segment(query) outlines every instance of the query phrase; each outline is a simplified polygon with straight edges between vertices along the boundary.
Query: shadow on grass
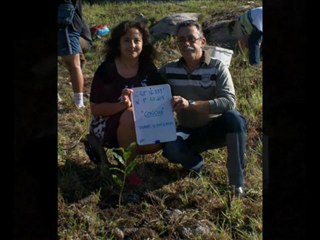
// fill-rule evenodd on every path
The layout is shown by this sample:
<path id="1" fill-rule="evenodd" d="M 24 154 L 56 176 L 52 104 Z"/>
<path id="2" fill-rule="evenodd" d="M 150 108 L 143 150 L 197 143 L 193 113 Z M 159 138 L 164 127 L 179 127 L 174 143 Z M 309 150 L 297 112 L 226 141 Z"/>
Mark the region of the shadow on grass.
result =
<path id="1" fill-rule="evenodd" d="M 94 193 L 100 192 L 100 198 L 99 207 L 102 208 L 116 207 L 118 205 L 118 201 L 120 189 L 109 179 L 105 177 L 99 167 L 94 165 L 91 163 L 80 164 L 75 161 L 67 161 L 64 166 L 59 167 L 58 172 L 58 185 L 60 193 L 63 197 L 64 201 L 70 203 L 76 203 L 88 197 Z M 149 193 L 188 175 L 187 171 L 181 168 L 172 169 L 168 168 L 168 164 L 147 162 L 138 164 L 135 169 L 136 172 L 142 180 L 142 184 L 134 187 L 126 184 L 123 194 L 122 205 L 126 205 L 130 203 L 138 204 L 149 199 Z"/>
<path id="2" fill-rule="evenodd" d="M 65 202 L 72 203 L 77 202 L 82 199 L 88 196 L 93 192 L 97 191 L 104 186 L 103 179 L 100 175 L 99 169 L 91 165 L 91 163 L 81 164 L 75 161 L 66 161 L 66 163 L 58 168 L 58 184 L 59 190 L 63 197 Z"/>

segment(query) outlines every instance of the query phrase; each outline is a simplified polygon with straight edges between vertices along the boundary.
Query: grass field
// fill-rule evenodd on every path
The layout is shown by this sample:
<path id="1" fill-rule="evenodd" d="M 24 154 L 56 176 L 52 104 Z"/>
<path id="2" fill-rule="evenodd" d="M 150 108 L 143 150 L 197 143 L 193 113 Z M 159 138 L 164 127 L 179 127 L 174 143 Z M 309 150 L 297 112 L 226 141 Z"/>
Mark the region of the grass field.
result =
<path id="1" fill-rule="evenodd" d="M 85 99 L 86 109 L 78 110 L 73 105 L 73 94 L 67 71 L 59 61 L 58 73 L 59 93 L 64 102 L 59 104 L 58 119 L 58 229 L 59 239 L 100 239 L 210 239 L 233 240 L 262 239 L 262 131 L 262 69 L 250 67 L 238 50 L 234 49 L 233 57 L 229 68 L 234 82 L 238 101 L 237 108 L 248 121 L 248 137 L 246 157 L 247 163 L 245 175 L 245 185 L 246 195 L 240 199 L 231 199 L 227 183 L 226 148 L 211 150 L 203 153 L 206 163 L 204 174 L 200 179 L 193 179 L 178 165 L 172 164 L 162 157 L 161 152 L 138 157 L 138 163 L 136 170 L 145 183 L 140 188 L 130 189 L 125 186 L 121 205 L 118 204 L 119 196 L 119 189 L 109 183 L 87 157 L 81 139 L 87 134 L 91 117 L 88 98 Z M 197 12 L 202 14 L 200 22 L 220 20 L 232 20 L 229 18 L 243 12 L 243 6 L 250 4 L 254 6 L 262 5 L 262 1 L 251 2 L 238 0 L 218 1 L 144 1 L 113 3 L 108 2 L 91 5 L 85 4 L 83 8 L 84 14 L 90 26 L 102 23 L 111 28 L 123 20 L 135 18 L 139 13 L 143 13 L 149 20 L 150 26 L 162 18 L 178 12 Z M 90 87 L 94 72 L 102 60 L 101 50 L 104 39 L 96 39 L 92 50 L 86 54 L 87 62 L 84 69 L 85 85 L 85 93 L 90 93 Z M 173 37 L 155 42 L 155 46 L 161 56 L 156 62 L 157 67 L 180 56 Z M 112 159 L 111 151 L 107 150 L 107 156 Z"/>

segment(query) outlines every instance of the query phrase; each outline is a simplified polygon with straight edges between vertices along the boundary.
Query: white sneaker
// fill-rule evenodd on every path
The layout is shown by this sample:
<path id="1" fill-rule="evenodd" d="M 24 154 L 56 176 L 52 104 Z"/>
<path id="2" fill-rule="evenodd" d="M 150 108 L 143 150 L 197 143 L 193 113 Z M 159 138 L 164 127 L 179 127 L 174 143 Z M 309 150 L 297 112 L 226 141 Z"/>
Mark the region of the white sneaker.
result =
<path id="1" fill-rule="evenodd" d="M 85 105 L 83 104 L 75 104 L 78 109 L 86 108 L 85 107 Z"/>
<path id="2" fill-rule="evenodd" d="M 62 100 L 58 92 L 57 96 L 58 100 L 58 103 L 62 102 Z"/>
<path id="3" fill-rule="evenodd" d="M 85 107 L 84 103 L 83 94 L 82 92 L 80 93 L 74 93 L 74 102 L 77 108 L 83 108 Z"/>

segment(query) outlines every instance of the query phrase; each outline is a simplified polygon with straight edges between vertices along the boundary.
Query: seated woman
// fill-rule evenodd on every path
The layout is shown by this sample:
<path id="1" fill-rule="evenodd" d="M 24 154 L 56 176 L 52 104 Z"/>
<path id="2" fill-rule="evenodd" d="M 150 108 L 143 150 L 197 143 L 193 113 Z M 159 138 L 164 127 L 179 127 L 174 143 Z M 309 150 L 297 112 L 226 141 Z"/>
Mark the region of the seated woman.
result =
<path id="1" fill-rule="evenodd" d="M 89 156 L 93 162 L 98 163 L 105 160 L 105 152 L 103 147 L 111 148 L 128 147 L 132 142 L 136 142 L 136 137 L 131 100 L 131 96 L 132 92 L 131 88 L 165 83 L 153 62 L 156 56 L 155 50 L 151 44 L 149 38 L 149 33 L 142 23 L 131 21 L 124 21 L 117 26 L 112 30 L 110 39 L 106 43 L 105 50 L 106 52 L 105 59 L 98 68 L 95 73 L 91 87 L 90 102 L 91 111 L 93 115 L 93 119 L 90 126 L 90 133 L 87 137 L 87 144 L 86 149 Z M 135 154 L 141 154 L 154 153 L 162 148 L 161 144 L 137 146 Z"/>

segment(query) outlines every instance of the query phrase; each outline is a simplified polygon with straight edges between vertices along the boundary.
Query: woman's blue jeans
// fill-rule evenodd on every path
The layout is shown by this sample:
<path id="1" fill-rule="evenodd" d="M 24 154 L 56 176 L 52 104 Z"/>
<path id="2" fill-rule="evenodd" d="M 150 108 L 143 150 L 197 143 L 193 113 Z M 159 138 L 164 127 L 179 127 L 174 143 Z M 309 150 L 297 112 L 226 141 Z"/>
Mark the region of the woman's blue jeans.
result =
<path id="1" fill-rule="evenodd" d="M 229 181 L 229 184 L 238 187 L 243 186 L 244 180 L 243 173 L 245 165 L 244 155 L 246 146 L 246 121 L 243 116 L 242 117 L 238 111 L 231 110 L 214 119 L 207 125 L 199 128 L 186 128 L 179 126 L 177 129 L 177 133 L 182 132 L 190 135 L 185 139 L 179 136 L 175 141 L 165 143 L 163 150 L 163 156 L 173 163 L 180 163 L 185 168 L 199 172 L 204 167 L 204 161 L 200 153 L 209 149 L 221 148 L 222 147 L 227 146 L 228 157 L 227 158 L 227 165 Z"/>

